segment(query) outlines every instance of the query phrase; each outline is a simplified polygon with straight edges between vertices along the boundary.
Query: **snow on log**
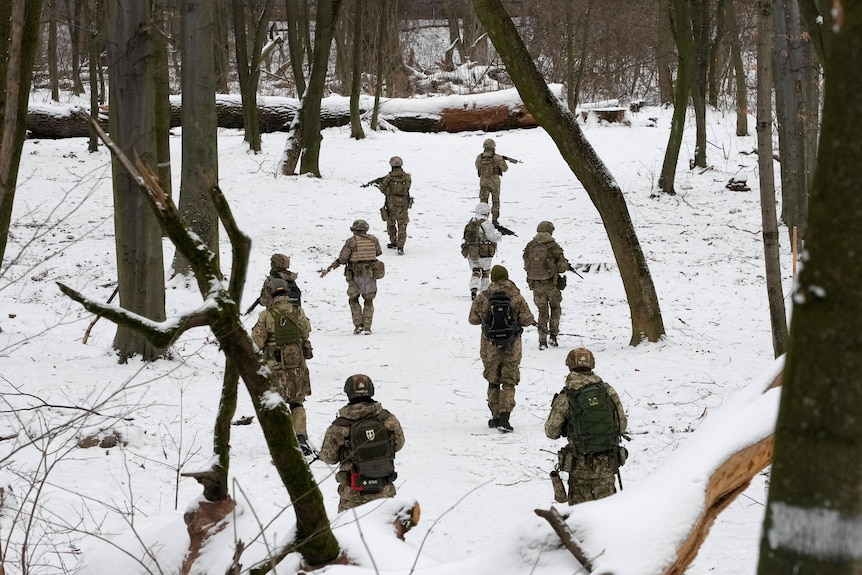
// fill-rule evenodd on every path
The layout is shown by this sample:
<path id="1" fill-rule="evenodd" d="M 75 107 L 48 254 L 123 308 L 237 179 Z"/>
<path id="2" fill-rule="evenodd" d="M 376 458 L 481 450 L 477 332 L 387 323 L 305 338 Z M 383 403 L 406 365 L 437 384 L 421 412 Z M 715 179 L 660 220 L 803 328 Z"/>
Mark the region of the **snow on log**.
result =
<path id="1" fill-rule="evenodd" d="M 509 89 L 496 92 L 470 95 L 459 95 L 425 98 L 403 98 L 381 99 L 379 118 L 401 131 L 433 133 L 438 132 L 491 131 L 536 127 L 537 123 L 529 112 L 515 89 Z M 30 103 L 26 122 L 30 138 L 89 137 L 89 124 L 78 112 L 89 112 L 89 108 L 77 105 L 63 105 L 51 103 Z M 257 99 L 261 132 L 286 132 L 299 105 L 299 99 L 271 96 L 261 96 Z M 243 125 L 242 107 L 240 95 L 220 95 L 216 96 L 217 119 L 219 128 L 241 129 Z M 349 97 L 331 96 L 322 100 L 321 123 L 324 128 L 348 125 L 350 120 Z M 181 126 L 182 101 L 180 96 L 172 96 L 170 100 L 171 110 L 171 127 Z M 360 100 L 360 111 L 366 117 L 370 116 L 374 103 L 374 97 L 362 96 Z M 107 129 L 108 106 L 100 108 L 100 123 Z M 551 91 L 559 99 L 562 94 L 562 86 L 552 84 Z"/>

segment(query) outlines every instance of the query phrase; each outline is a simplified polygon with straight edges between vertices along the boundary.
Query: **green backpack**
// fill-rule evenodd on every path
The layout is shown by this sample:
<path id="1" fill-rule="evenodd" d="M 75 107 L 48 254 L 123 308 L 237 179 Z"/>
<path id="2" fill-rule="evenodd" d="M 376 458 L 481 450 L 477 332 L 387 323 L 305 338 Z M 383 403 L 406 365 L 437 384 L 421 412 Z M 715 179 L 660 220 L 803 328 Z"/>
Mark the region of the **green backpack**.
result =
<path id="1" fill-rule="evenodd" d="M 617 448 L 620 443 L 620 427 L 619 418 L 616 407 L 608 391 L 608 385 L 601 380 L 588 384 L 577 390 L 567 388 L 566 393 L 568 398 L 569 410 L 567 421 L 567 437 L 575 437 L 574 445 L 578 453 L 585 455 L 611 451 Z"/>

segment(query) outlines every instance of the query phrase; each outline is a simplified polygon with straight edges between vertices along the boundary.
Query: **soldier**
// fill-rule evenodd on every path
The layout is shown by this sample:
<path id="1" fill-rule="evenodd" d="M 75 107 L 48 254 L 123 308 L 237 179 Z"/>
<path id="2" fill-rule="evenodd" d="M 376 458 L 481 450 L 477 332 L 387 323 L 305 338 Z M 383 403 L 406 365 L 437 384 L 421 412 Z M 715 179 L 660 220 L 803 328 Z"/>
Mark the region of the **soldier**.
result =
<path id="1" fill-rule="evenodd" d="M 301 306 L 301 292 L 295 282 L 299 274 L 289 270 L 290 264 L 290 257 L 281 253 L 276 253 L 271 256 L 271 269 L 262 286 L 258 302 L 265 307 L 269 306 L 271 302 L 271 298 L 269 294 L 271 282 L 278 279 L 287 281 L 289 285 L 288 294 L 294 304 Z"/>
<path id="2" fill-rule="evenodd" d="M 520 381 L 519 365 L 522 355 L 521 333 L 524 326 L 536 324 L 533 315 L 515 284 L 508 279 L 508 272 L 503 266 L 495 265 L 491 270 L 489 287 L 478 294 L 471 306 L 468 320 L 470 324 L 483 326 L 479 353 L 484 366 L 483 376 L 488 381 L 487 402 L 492 415 L 487 425 L 504 433 L 513 431 L 510 421 L 510 415 L 515 405 L 515 387 Z"/>
<path id="3" fill-rule="evenodd" d="M 252 339 L 255 345 L 263 351 L 266 363 L 272 373 L 276 385 L 275 389 L 290 407 L 292 423 L 303 454 L 307 456 L 313 455 L 313 450 L 308 444 L 306 413 L 303 405 L 306 397 L 311 394 L 310 378 L 306 360 L 313 358 L 313 351 L 309 338 L 311 326 L 301 307 L 292 304 L 289 298 L 287 281 L 280 279 L 275 279 L 269 283 L 269 293 L 270 303 L 265 310 L 261 312 L 252 332 Z"/>
<path id="4" fill-rule="evenodd" d="M 376 259 L 382 252 L 378 239 L 374 235 L 368 234 L 369 226 L 366 220 L 356 219 L 350 228 L 354 235 L 345 242 L 337 259 L 327 268 L 321 271 L 320 276 L 324 277 L 327 273 L 343 264 L 345 265 L 345 275 L 348 285 L 347 292 L 355 334 L 370 334 L 374 312 L 373 301 L 377 291 L 377 280 L 384 276 L 384 264 Z M 358 301 L 362 295 L 364 306 Z"/>
<path id="5" fill-rule="evenodd" d="M 537 232 L 533 239 L 527 244 L 523 252 L 523 258 L 528 287 L 532 290 L 534 302 L 539 310 L 538 322 L 539 350 L 546 349 L 550 340 L 550 346 L 558 346 L 557 338 L 560 324 L 562 294 L 561 290 L 565 288 L 566 279 L 564 275 L 570 265 L 565 257 L 562 249 L 552 236 L 554 225 L 548 221 L 544 221 L 537 225 Z"/>
<path id="6" fill-rule="evenodd" d="M 407 235 L 407 225 L 409 221 L 408 210 L 412 206 L 413 200 L 409 193 L 412 182 L 411 175 L 403 170 L 403 160 L 397 155 L 388 160 L 391 167 L 390 173 L 365 184 L 362 187 L 375 184 L 385 196 L 385 203 L 381 211 L 382 219 L 387 222 L 387 231 L 390 239 L 387 247 L 393 249 L 397 248 L 397 253 L 403 256 Z"/>
<path id="7" fill-rule="evenodd" d="M 374 386 L 368 375 L 356 374 L 347 378 L 344 389 L 349 403 L 338 411 L 339 417 L 327 428 L 320 452 L 320 459 L 329 465 L 340 464 L 336 478 L 340 498 L 338 512 L 343 511 L 373 500 L 396 496 L 394 464 L 395 453 L 403 447 L 405 440 L 403 430 L 396 416 L 384 409 L 380 403 L 373 400 Z"/>
<path id="8" fill-rule="evenodd" d="M 487 203 L 479 203 L 475 208 L 474 215 L 464 229 L 461 251 L 472 271 L 470 282 L 471 299 L 475 299 L 478 291 L 484 291 L 490 283 L 490 272 L 492 260 L 497 248 L 497 244 L 502 238 L 502 233 L 496 229 L 488 218 L 491 210 Z"/>
<path id="9" fill-rule="evenodd" d="M 565 362 L 570 371 L 567 377 L 563 390 L 554 397 L 550 413 L 545 424 L 545 433 L 548 438 L 555 439 L 565 435 L 569 443 L 559 453 L 559 469 L 569 473 L 568 503 L 571 505 L 608 496 L 616 492 L 615 478 L 621 465 L 625 462 L 626 450 L 619 444 L 627 426 L 627 420 L 617 392 L 594 373 L 595 359 L 591 351 L 584 348 L 576 348 L 569 353 Z"/>
<path id="10" fill-rule="evenodd" d="M 500 184 L 502 174 L 508 170 L 508 165 L 501 155 L 495 154 L 495 140 L 488 138 L 483 142 L 483 152 L 476 157 L 475 164 L 480 180 L 480 202 L 487 203 L 490 195 L 492 202 L 492 222 L 496 223 L 499 219 L 500 207 Z"/>

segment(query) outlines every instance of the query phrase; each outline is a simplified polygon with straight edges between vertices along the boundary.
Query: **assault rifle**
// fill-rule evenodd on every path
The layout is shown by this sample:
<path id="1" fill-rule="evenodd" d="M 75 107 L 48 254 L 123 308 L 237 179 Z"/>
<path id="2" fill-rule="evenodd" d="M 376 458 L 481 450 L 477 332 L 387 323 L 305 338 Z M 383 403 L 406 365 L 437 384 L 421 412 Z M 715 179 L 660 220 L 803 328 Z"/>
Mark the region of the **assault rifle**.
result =
<path id="1" fill-rule="evenodd" d="M 523 163 L 525 162 L 503 155 L 499 156 L 505 160 L 513 164 L 516 164 Z"/>
<path id="2" fill-rule="evenodd" d="M 260 303 L 260 297 L 258 297 L 249 308 L 245 311 L 244 315 L 247 315 L 251 313 Z"/>
<path id="3" fill-rule="evenodd" d="M 379 185 L 383 180 L 385 176 L 377 178 L 376 178 L 366 183 L 361 185 L 360 187 L 364 188 L 368 187 L 372 185 L 379 186 Z"/>
<path id="4" fill-rule="evenodd" d="M 515 232 L 499 224 L 496 220 L 492 220 L 492 224 L 497 230 L 501 232 L 502 235 L 512 235 L 518 237 Z"/>
<path id="5" fill-rule="evenodd" d="M 567 269 L 569 271 L 573 273 L 579 277 L 579 278 L 584 279 L 583 276 L 576 271 L 571 264 L 572 263 L 569 263 Z"/>

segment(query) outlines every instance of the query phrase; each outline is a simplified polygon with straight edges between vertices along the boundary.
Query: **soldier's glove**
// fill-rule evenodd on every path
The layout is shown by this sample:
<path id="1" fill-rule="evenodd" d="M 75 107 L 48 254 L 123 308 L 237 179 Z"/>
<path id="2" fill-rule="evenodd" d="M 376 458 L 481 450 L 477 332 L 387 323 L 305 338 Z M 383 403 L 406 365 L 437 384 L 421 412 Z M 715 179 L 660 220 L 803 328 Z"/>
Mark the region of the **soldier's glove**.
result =
<path id="1" fill-rule="evenodd" d="M 318 270 L 321 278 L 325 277 L 333 268 L 334 270 L 333 266 L 329 266 L 329 267 L 324 269 Z"/>

